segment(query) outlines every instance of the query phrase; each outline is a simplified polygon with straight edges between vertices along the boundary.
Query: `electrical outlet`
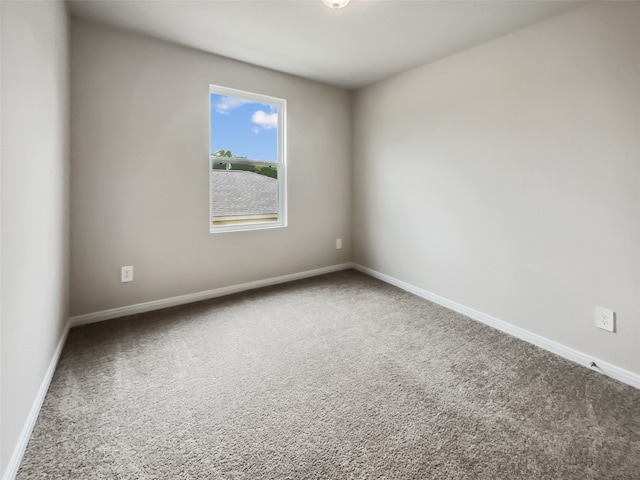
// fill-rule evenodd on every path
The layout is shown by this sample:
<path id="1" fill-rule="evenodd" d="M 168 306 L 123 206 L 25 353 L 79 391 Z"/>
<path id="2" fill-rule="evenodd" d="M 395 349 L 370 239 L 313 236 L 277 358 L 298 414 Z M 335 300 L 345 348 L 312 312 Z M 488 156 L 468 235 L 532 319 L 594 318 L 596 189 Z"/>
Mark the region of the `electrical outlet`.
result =
<path id="1" fill-rule="evenodd" d="M 615 328 L 615 314 L 612 310 L 601 307 L 595 307 L 594 316 L 595 326 L 599 328 L 610 332 L 614 332 Z"/>
<path id="2" fill-rule="evenodd" d="M 340 238 L 336 239 L 336 249 L 342 249 L 342 240 L 343 239 Z"/>
<path id="3" fill-rule="evenodd" d="M 129 282 L 133 281 L 133 266 L 122 266 L 121 269 L 121 282 Z"/>

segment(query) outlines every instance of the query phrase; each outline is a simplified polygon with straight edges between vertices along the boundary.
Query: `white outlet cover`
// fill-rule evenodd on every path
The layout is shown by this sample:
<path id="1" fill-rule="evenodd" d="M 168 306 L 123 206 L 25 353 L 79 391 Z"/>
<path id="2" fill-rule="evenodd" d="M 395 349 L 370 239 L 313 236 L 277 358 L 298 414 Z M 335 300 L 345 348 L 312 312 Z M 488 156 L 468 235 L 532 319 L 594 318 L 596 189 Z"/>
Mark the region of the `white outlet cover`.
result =
<path id="1" fill-rule="evenodd" d="M 133 266 L 122 266 L 121 269 L 121 281 L 122 283 L 126 282 L 130 282 L 133 281 Z"/>
<path id="2" fill-rule="evenodd" d="M 594 320 L 595 326 L 599 328 L 610 332 L 614 332 L 615 328 L 615 313 L 613 310 L 602 307 L 595 307 L 594 314 Z"/>

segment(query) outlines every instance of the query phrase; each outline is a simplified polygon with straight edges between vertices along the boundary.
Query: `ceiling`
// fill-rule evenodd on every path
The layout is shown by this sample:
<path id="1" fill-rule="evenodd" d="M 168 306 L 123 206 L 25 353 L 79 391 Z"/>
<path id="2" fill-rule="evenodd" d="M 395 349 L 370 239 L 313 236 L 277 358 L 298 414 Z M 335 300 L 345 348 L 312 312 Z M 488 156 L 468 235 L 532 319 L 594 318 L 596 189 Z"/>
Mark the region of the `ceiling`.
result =
<path id="1" fill-rule="evenodd" d="M 575 1 L 514 0 L 508 1 L 478 0 L 353 0 L 344 9 L 330 10 L 319 0 L 171 0 L 167 1 L 129 0 L 84 0 L 68 2 L 71 14 L 257 65 L 346 88 L 358 88 L 420 65 L 431 62 L 522 28 L 586 3 Z"/>

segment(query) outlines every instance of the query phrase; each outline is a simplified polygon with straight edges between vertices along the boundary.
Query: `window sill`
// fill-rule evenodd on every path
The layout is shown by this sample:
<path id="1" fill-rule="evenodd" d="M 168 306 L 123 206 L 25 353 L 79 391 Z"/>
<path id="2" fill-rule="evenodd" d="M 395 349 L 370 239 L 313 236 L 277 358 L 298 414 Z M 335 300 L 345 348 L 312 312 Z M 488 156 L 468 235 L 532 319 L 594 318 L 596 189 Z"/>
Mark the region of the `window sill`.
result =
<path id="1" fill-rule="evenodd" d="M 287 223 L 280 221 L 276 222 L 271 222 L 232 224 L 213 226 L 210 227 L 210 233 L 216 233 L 235 232 L 242 231 L 263 230 L 268 229 L 283 228 L 287 227 Z"/>

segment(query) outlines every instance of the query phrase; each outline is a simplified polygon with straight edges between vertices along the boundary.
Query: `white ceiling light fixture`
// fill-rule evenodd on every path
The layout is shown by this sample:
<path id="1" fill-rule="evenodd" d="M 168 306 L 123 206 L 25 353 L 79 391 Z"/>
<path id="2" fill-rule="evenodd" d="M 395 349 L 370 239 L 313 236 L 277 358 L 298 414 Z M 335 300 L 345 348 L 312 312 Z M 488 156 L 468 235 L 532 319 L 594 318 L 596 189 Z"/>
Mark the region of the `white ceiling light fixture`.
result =
<path id="1" fill-rule="evenodd" d="M 349 0 L 322 0 L 323 3 L 328 7 L 334 9 L 339 9 L 344 7 L 351 1 Z"/>

